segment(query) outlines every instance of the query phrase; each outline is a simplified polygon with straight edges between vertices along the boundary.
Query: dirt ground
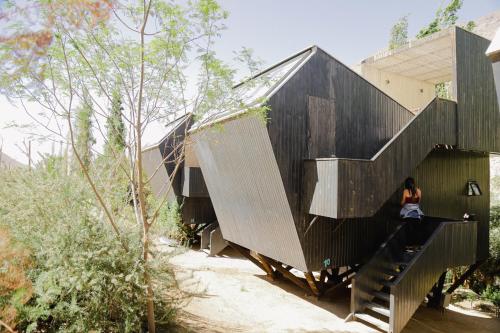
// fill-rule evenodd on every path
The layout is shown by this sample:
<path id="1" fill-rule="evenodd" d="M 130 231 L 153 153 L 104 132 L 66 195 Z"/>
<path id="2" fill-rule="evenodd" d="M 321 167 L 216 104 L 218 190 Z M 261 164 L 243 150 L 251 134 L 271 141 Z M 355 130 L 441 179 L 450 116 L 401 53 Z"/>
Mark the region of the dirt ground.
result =
<path id="1" fill-rule="evenodd" d="M 358 322 L 344 322 L 344 318 L 349 314 L 349 289 L 336 295 L 335 299 L 318 301 L 315 297 L 308 296 L 299 288 L 283 279 L 275 282 L 268 281 L 262 271 L 246 259 L 240 256 L 230 249 L 226 249 L 219 257 L 209 257 L 202 251 L 188 250 L 181 254 L 174 256 L 171 260 L 180 289 L 190 295 L 183 302 L 179 317 L 178 332 L 285 332 L 289 333 L 304 332 L 380 332 Z M 452 305 L 444 313 L 430 308 L 421 307 L 406 326 L 403 333 L 438 332 L 472 332 L 476 333 L 489 332 L 500 332 L 500 320 L 479 312 L 463 310 Z"/>

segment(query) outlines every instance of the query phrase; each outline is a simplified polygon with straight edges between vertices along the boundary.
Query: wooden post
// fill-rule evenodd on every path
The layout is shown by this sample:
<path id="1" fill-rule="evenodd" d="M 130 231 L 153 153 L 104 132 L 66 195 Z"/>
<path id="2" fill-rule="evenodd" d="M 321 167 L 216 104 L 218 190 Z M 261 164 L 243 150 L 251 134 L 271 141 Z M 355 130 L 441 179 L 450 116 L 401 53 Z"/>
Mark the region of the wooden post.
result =
<path id="1" fill-rule="evenodd" d="M 483 262 L 484 261 L 479 261 L 474 264 L 470 266 L 469 267 L 465 273 L 458 279 L 446 290 L 446 293 L 450 294 L 464 282 Z"/>
<path id="2" fill-rule="evenodd" d="M 264 269 L 267 273 L 269 278 L 274 281 L 277 277 L 272 267 L 267 261 L 265 258 L 265 257 L 258 253 L 256 253 L 256 257 L 260 262 L 264 268 Z"/>
<path id="3" fill-rule="evenodd" d="M 264 266 L 264 264 L 249 253 L 251 251 L 237 244 L 228 241 L 227 243 L 234 249 L 248 259 L 257 266 L 265 272 L 270 277 L 274 279 L 275 277 L 271 270 L 271 274 L 268 270 L 268 267 Z"/>
<path id="4" fill-rule="evenodd" d="M 319 288 L 317 284 L 314 275 L 311 273 L 313 272 L 304 272 L 305 277 L 311 290 L 315 296 L 319 296 L 321 293 Z"/>
<path id="5" fill-rule="evenodd" d="M 303 279 L 301 279 L 296 276 L 283 267 L 281 263 L 278 262 L 273 259 L 264 256 L 267 261 L 279 272 L 285 277 L 298 286 L 303 289 L 309 294 L 310 294 L 311 290 L 308 285 L 306 281 Z"/>
<path id="6" fill-rule="evenodd" d="M 434 287 L 433 285 L 432 292 L 432 297 L 429 299 L 428 306 L 438 308 L 440 305 L 442 294 L 442 292 L 445 280 L 446 274 L 446 270 L 440 277 L 438 281 Z"/>

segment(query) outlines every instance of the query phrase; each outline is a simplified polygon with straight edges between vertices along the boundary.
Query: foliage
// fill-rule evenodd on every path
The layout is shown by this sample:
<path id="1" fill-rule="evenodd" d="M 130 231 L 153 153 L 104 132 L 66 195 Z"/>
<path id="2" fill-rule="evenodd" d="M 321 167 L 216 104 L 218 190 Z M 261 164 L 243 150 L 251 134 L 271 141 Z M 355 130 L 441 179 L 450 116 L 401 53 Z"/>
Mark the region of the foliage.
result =
<path id="1" fill-rule="evenodd" d="M 418 38 L 422 38 L 429 35 L 452 26 L 455 24 L 458 19 L 457 13 L 462 6 L 464 0 L 452 0 L 445 9 L 439 8 L 436 13 L 434 20 L 431 21 L 427 27 L 422 28 L 419 32 L 416 37 Z"/>
<path id="2" fill-rule="evenodd" d="M 92 121 L 93 115 L 92 102 L 88 92 L 84 91 L 83 97 L 82 104 L 76 114 L 75 124 L 76 134 L 76 144 L 75 142 L 76 149 L 80 156 L 82 160 L 84 166 L 88 169 L 91 163 L 92 157 L 92 148 L 96 141 L 93 135 L 92 130 Z"/>
<path id="3" fill-rule="evenodd" d="M 437 97 L 445 99 L 451 99 L 451 92 L 450 94 L 451 87 L 451 83 L 449 82 L 441 82 L 443 83 L 436 84 L 435 87 L 435 93 Z"/>
<path id="4" fill-rule="evenodd" d="M 458 17 L 457 13 L 461 8 L 463 4 L 463 0 L 452 0 L 444 10 L 440 7 L 437 11 L 434 20 L 431 21 L 427 27 L 422 28 L 419 32 L 416 37 L 421 38 L 425 37 L 434 33 L 450 27 L 456 24 Z M 469 31 L 473 31 L 476 25 L 474 21 L 469 21 L 462 28 Z"/>
<path id="5" fill-rule="evenodd" d="M 0 199 L 2 206 L 0 217 L 0 227 L 10 229 L 13 244 L 30 250 L 32 265 L 25 270 L 33 286 L 32 300 L 24 304 L 15 304 L 18 315 L 18 329 L 31 331 L 37 328 L 50 332 L 85 332 L 89 331 L 112 332 L 140 332 L 146 314 L 144 270 L 139 236 L 134 230 L 135 223 L 131 207 L 122 207 L 123 213 L 119 224 L 130 250 L 125 251 L 109 226 L 105 223 L 87 184 L 77 175 L 64 175 L 55 171 L 58 167 L 41 165 L 31 173 L 19 171 L 5 171 L 0 176 L 5 186 L 0 187 Z M 150 274 L 159 286 L 168 287 L 172 277 L 163 255 L 156 254 L 154 261 L 150 263 Z M 165 297 L 158 294 L 156 298 L 157 321 L 161 323 L 171 320 L 173 314 L 172 305 L 167 303 Z"/>
<path id="6" fill-rule="evenodd" d="M 391 50 L 406 44 L 408 41 L 408 15 L 407 15 L 400 18 L 393 26 L 390 33 L 389 48 Z"/>
<path id="7" fill-rule="evenodd" d="M 182 205 L 175 201 L 171 203 L 164 204 L 160 211 L 160 215 L 158 218 L 158 226 L 159 232 L 164 233 L 170 238 L 178 241 L 186 245 L 193 240 L 196 236 L 194 233 L 195 230 L 188 224 L 183 223 L 181 211 Z"/>
<path id="8" fill-rule="evenodd" d="M 463 26 L 464 29 L 471 32 L 475 29 L 476 25 L 477 24 L 473 21 L 469 21 L 465 26 Z"/>
<path id="9" fill-rule="evenodd" d="M 496 316 L 499 317 L 500 313 L 500 287 L 498 286 L 494 286 L 490 285 L 486 287 L 481 296 L 485 299 L 491 302 L 492 302 L 495 307 L 496 311 Z"/>
<path id="10" fill-rule="evenodd" d="M 28 302 L 32 294 L 32 285 L 26 274 L 27 270 L 31 265 L 29 252 L 21 247 L 12 245 L 10 240 L 9 235 L 4 229 L 0 229 L 0 318 L 4 323 L 10 327 L 15 327 L 17 323 L 18 314 L 16 309 Z"/>
<path id="11" fill-rule="evenodd" d="M 113 156 L 120 155 L 124 151 L 126 143 L 126 139 L 125 126 L 122 115 L 123 109 L 121 96 L 119 91 L 115 89 L 112 94 L 111 110 L 106 120 L 107 139 L 105 146 L 105 154 L 108 156 Z"/>
<path id="12" fill-rule="evenodd" d="M 115 191 L 107 181 L 116 175 L 128 182 L 134 207 L 136 234 L 142 234 L 141 243 L 134 248 L 142 247 L 144 281 L 147 285 L 144 296 L 147 303 L 149 331 L 154 332 L 153 303 L 153 285 L 150 278 L 149 265 L 151 239 L 150 228 L 154 225 L 163 201 L 151 208 L 146 197 L 146 189 L 150 180 L 145 175 L 142 158 L 144 132 L 152 122 L 172 120 L 182 114 L 192 113 L 200 119 L 210 120 L 201 116 L 212 110 L 223 113 L 229 110 L 246 110 L 249 106 L 242 104 L 243 97 L 235 94 L 233 88 L 235 71 L 219 59 L 214 52 L 214 44 L 225 27 L 223 23 L 228 15 L 215 0 L 178 1 L 156 0 L 135 1 L 86 0 L 38 0 L 22 2 L 9 1 L 2 3 L 0 18 L 2 29 L 0 33 L 0 93 L 24 109 L 39 126 L 51 134 L 53 139 L 67 141 L 74 151 L 83 153 L 83 160 L 78 159 L 84 178 L 95 196 L 85 198 L 86 202 L 99 203 L 92 206 L 92 216 L 83 219 L 69 209 L 75 220 L 107 222 L 121 242 L 128 238 L 118 226 L 121 220 L 126 219 L 120 208 L 122 190 Z M 85 133 L 102 134 L 102 121 L 110 104 L 117 115 L 119 108 L 117 90 L 119 90 L 123 108 L 121 118 L 127 128 L 131 129 L 124 146 L 128 149 L 127 160 L 120 156 L 101 167 L 101 162 L 91 158 L 88 143 L 92 142 L 90 135 L 80 137 Z M 78 124 L 75 143 L 73 127 L 78 101 L 90 108 L 75 119 L 81 119 L 84 124 Z M 108 132 L 119 137 L 123 134 L 121 126 L 113 120 L 108 125 Z M 38 103 L 44 111 L 35 113 L 26 106 L 26 102 Z M 256 65 L 249 60 L 250 52 L 246 52 L 243 58 L 247 63 Z M 180 156 L 170 163 L 179 165 L 184 157 Z M 92 124 L 84 119 L 93 119 L 95 130 L 91 132 Z M 48 215 L 47 207 L 40 207 L 41 213 Z M 88 116 L 93 111 L 97 116 Z M 70 200 L 62 196 L 59 200 Z M 125 241 L 122 248 L 128 248 Z"/>

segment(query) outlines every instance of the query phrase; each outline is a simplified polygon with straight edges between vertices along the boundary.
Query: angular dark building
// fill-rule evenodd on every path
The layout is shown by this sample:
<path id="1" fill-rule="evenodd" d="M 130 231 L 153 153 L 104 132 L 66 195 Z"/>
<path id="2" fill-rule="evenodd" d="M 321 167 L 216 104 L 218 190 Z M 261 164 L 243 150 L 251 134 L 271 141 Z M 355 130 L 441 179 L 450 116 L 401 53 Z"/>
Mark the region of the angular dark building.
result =
<path id="1" fill-rule="evenodd" d="M 498 104 L 491 63 L 485 54 L 490 41 L 455 26 L 397 49 L 383 52 L 364 60 L 352 70 L 315 45 L 290 57 L 235 88 L 250 106 L 265 104 L 269 108 L 266 121 L 258 113 L 241 111 L 212 115 L 209 123 L 190 125 L 189 138 L 192 142 L 193 151 L 224 238 L 272 276 L 284 276 L 315 294 L 320 294 L 352 281 L 351 317 L 371 323 L 389 332 L 400 332 L 429 292 L 433 291 L 432 302 L 441 302 L 444 274 L 447 269 L 461 265 L 471 266 L 470 271 L 488 257 L 489 201 L 489 153 L 500 152 L 500 124 Z M 421 205 L 426 215 L 424 238 L 414 251 L 406 251 L 412 234 L 399 217 L 402 184 L 407 176 L 413 176 L 423 193 Z M 438 84 L 446 98 L 433 97 Z M 304 278 L 290 273 L 291 268 L 303 271 Z"/>

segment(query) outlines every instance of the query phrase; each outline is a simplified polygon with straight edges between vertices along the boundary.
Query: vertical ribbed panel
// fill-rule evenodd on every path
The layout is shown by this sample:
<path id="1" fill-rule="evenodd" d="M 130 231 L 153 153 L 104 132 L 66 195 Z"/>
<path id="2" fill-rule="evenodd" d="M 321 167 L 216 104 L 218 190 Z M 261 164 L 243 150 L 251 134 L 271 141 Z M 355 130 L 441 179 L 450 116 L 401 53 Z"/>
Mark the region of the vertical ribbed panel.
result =
<path id="1" fill-rule="evenodd" d="M 290 208 L 265 124 L 254 116 L 249 115 L 226 122 L 222 128 L 208 128 L 194 134 L 196 156 L 202 169 L 206 184 L 210 194 L 224 238 L 228 240 L 295 267 L 300 270 L 307 271 L 306 265 Z"/>
<path id="2" fill-rule="evenodd" d="M 142 152 L 143 164 L 144 170 L 146 174 L 151 178 L 150 183 L 151 189 L 156 198 L 163 198 L 167 193 L 167 202 L 172 202 L 176 200 L 175 186 L 171 186 L 168 170 L 165 166 L 160 148 L 157 146 Z"/>
<path id="3" fill-rule="evenodd" d="M 500 152 L 500 118 L 492 65 L 485 52 L 491 41 L 457 27 L 456 32 L 456 59 L 455 63 L 456 79 L 456 92 L 458 107 L 458 144 L 460 148 L 488 152 Z"/>
<path id="4" fill-rule="evenodd" d="M 359 243 L 358 233 L 369 232 L 374 235 L 374 243 L 383 239 L 377 237 L 380 230 L 386 232 L 385 228 L 371 224 L 368 220 L 354 221 L 350 224 L 346 222 L 338 230 L 336 221 L 325 219 L 317 220 L 306 233 L 312 218 L 309 214 L 307 203 L 303 203 L 306 185 L 304 159 L 330 156 L 334 153 L 337 157 L 370 158 L 402 128 L 413 117 L 412 113 L 343 64 L 318 48 L 313 56 L 269 100 L 270 107 L 268 127 L 269 135 L 288 200 L 310 269 L 320 269 L 322 260 L 330 259 L 331 263 L 356 263 L 361 256 L 369 254 L 374 245 L 371 238 L 366 247 Z M 317 197 L 324 201 L 323 206 L 333 205 L 329 209 L 334 209 L 335 201 L 329 201 L 330 197 Z"/>
<path id="5" fill-rule="evenodd" d="M 437 229 L 421 250 L 404 271 L 396 280 L 391 288 L 391 312 L 390 331 L 394 333 L 399 333 L 411 318 L 441 274 L 448 268 L 460 265 L 469 265 L 476 262 L 475 250 L 476 248 L 476 234 L 477 222 L 443 222 L 441 226 Z"/>
<path id="6" fill-rule="evenodd" d="M 186 197 L 201 197 L 208 198 L 209 196 L 204 179 L 202 173 L 201 168 L 197 167 L 184 167 L 182 175 L 182 195 Z"/>
<path id="7" fill-rule="evenodd" d="M 338 159 L 338 179 L 337 216 L 330 216 L 336 218 L 367 217 L 374 215 L 400 185 L 434 148 L 436 144 L 443 144 L 454 145 L 456 141 L 455 125 L 456 121 L 456 103 L 445 100 L 435 99 L 373 157 L 370 161 L 362 160 Z M 334 163 L 322 160 L 317 163 Z"/>

